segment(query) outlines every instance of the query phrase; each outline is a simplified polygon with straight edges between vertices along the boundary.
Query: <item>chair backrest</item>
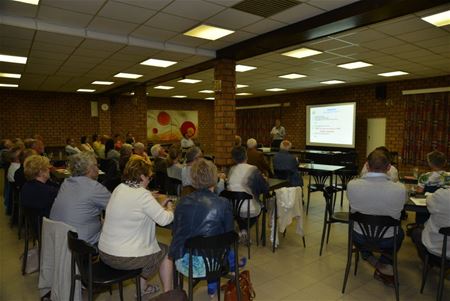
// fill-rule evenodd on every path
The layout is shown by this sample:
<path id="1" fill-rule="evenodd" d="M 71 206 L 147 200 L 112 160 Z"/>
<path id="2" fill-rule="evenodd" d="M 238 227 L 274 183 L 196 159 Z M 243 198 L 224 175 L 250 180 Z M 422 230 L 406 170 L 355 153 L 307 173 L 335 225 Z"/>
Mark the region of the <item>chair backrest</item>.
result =
<path id="1" fill-rule="evenodd" d="M 241 210 L 242 206 L 243 205 L 245 200 L 249 200 L 253 199 L 252 195 L 249 194 L 245 192 L 238 192 L 225 190 L 221 192 L 220 196 L 227 198 L 231 203 L 233 208 L 233 214 L 235 217 L 240 215 Z M 249 201 L 248 204 L 250 203 Z"/>
<path id="2" fill-rule="evenodd" d="M 290 176 L 291 172 L 290 170 L 284 170 L 276 169 L 274 170 L 275 176 L 275 177 L 279 179 L 288 180 L 289 176 Z"/>
<path id="3" fill-rule="evenodd" d="M 400 226 L 400 220 L 395 219 L 389 216 L 366 215 L 359 212 L 354 212 L 356 213 L 351 213 L 349 218 L 350 222 L 350 229 L 353 229 L 354 223 L 358 224 L 362 232 L 363 237 L 366 241 L 366 245 L 371 246 L 372 244 L 374 247 L 376 242 L 384 238 L 384 235 L 390 227 L 395 227 L 394 233 L 397 233 L 398 229 Z"/>
<path id="4" fill-rule="evenodd" d="M 178 179 L 174 178 L 168 177 L 167 182 L 167 193 L 170 195 L 175 195 L 180 196 L 181 192 L 181 189 L 182 181 Z"/>
<path id="5" fill-rule="evenodd" d="M 88 282 L 92 279 L 92 255 L 96 255 L 97 251 L 93 246 L 85 241 L 78 238 L 78 234 L 72 231 L 68 231 L 68 247 L 72 254 L 72 262 L 75 262 L 80 272 L 81 277 L 83 281 Z"/>
<path id="6" fill-rule="evenodd" d="M 325 185 L 329 178 L 332 174 L 330 171 L 315 170 L 311 170 L 309 173 L 309 175 L 313 177 L 314 180 L 316 185 Z"/>
<path id="7" fill-rule="evenodd" d="M 32 208 L 22 206 L 21 208 L 21 212 L 24 220 L 25 221 L 27 226 L 31 227 L 32 232 L 35 236 L 40 242 L 40 236 L 42 224 L 43 214 L 42 209 Z"/>
<path id="8" fill-rule="evenodd" d="M 154 178 L 156 188 L 161 192 L 166 193 L 167 193 L 167 186 L 168 178 L 167 174 L 163 172 L 157 171 L 156 173 L 155 171 Z"/>
<path id="9" fill-rule="evenodd" d="M 336 192 L 334 188 L 335 187 L 329 186 L 325 187 L 324 187 L 323 191 L 323 195 L 326 203 L 326 209 L 328 216 L 332 216 L 334 212 L 333 203 L 334 195 Z"/>
<path id="10" fill-rule="evenodd" d="M 220 278 L 225 267 L 228 267 L 228 255 L 231 245 L 235 251 L 235 256 L 237 256 L 237 248 L 238 234 L 233 231 L 214 236 L 206 237 L 199 236 L 187 239 L 185 243 L 185 248 L 187 249 L 190 256 L 194 255 L 203 257 L 206 273 L 206 278 L 212 280 Z"/>
<path id="11" fill-rule="evenodd" d="M 358 176 L 358 172 L 357 170 L 349 169 L 343 169 L 341 170 L 337 170 L 336 173 L 338 176 L 340 180 L 343 187 L 346 187 L 349 181 L 353 179 Z"/>

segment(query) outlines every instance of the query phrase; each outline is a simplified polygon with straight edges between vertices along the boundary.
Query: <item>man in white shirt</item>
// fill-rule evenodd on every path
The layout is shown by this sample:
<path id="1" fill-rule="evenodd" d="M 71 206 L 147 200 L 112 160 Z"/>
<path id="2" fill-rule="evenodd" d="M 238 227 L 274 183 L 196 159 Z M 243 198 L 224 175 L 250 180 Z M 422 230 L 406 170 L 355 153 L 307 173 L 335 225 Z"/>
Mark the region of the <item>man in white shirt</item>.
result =
<path id="1" fill-rule="evenodd" d="M 273 141 L 272 142 L 272 147 L 277 148 L 279 148 L 281 141 L 284 140 L 285 136 L 285 129 L 282 125 L 281 127 L 281 123 L 279 119 L 276 119 L 275 124 L 270 133 L 271 136 Z"/>
<path id="2" fill-rule="evenodd" d="M 384 152 L 379 150 L 376 150 L 368 155 L 368 173 L 361 178 L 350 181 L 347 187 L 347 192 L 350 205 L 352 212 L 358 212 L 369 215 L 389 216 L 395 219 L 400 219 L 401 213 L 407 198 L 407 193 L 403 184 L 392 182 L 387 174 L 386 174 L 390 167 L 389 160 Z M 388 257 L 383 255 L 377 260 L 370 251 L 361 248 L 361 253 L 363 258 L 376 267 L 374 278 L 381 280 L 386 284 L 391 284 L 393 280 L 392 275 L 392 260 Z M 386 231 L 383 238 L 379 243 L 378 247 L 392 253 L 394 245 L 393 236 L 394 232 L 392 227 Z M 361 247 L 365 241 L 359 226 L 355 224 L 352 236 L 354 244 Z M 400 228 L 397 238 L 397 251 L 399 250 L 404 236 L 403 230 Z"/>

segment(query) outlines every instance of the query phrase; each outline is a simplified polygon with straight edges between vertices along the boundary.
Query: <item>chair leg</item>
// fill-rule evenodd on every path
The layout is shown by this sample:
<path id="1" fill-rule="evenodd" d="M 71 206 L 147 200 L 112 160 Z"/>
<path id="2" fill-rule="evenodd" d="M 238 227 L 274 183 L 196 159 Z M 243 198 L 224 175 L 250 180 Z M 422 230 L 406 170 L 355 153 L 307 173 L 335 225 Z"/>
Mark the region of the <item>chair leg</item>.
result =
<path id="1" fill-rule="evenodd" d="M 330 231 L 331 233 L 331 228 L 332 224 L 330 223 L 328 226 L 327 236 L 326 243 L 327 245 L 329 241 Z"/>
<path id="2" fill-rule="evenodd" d="M 306 244 L 305 237 L 304 235 L 302 238 L 304 248 L 306 248 Z"/>
<path id="3" fill-rule="evenodd" d="M 352 248 L 350 245 L 348 248 L 347 261 L 344 278 L 343 286 L 342 290 L 342 294 L 346 293 L 345 292 L 346 285 L 351 266 L 352 257 L 353 251 L 352 253 Z"/>
<path id="4" fill-rule="evenodd" d="M 258 216 L 255 227 L 256 229 L 255 228 L 256 232 L 256 243 L 258 247 L 259 245 L 259 216 Z"/>
<path id="5" fill-rule="evenodd" d="M 356 277 L 358 267 L 359 259 L 359 252 L 360 251 L 356 250 L 355 255 L 355 265 L 354 274 Z"/>
<path id="6" fill-rule="evenodd" d="M 22 209 L 20 205 L 18 208 L 18 239 L 20 240 L 21 238 L 23 222 Z"/>
<path id="7" fill-rule="evenodd" d="M 28 225 L 26 220 L 25 229 L 24 245 L 24 249 L 22 261 L 22 275 L 25 275 L 26 265 L 27 265 L 28 247 L 29 240 L 28 233 Z"/>
<path id="8" fill-rule="evenodd" d="M 441 264 L 439 276 L 438 289 L 437 300 L 439 301 L 443 300 L 443 293 L 445 277 L 446 256 L 444 255 L 442 256 L 441 257 Z"/>
<path id="9" fill-rule="evenodd" d="M 273 224 L 274 229 L 273 246 L 272 251 L 275 252 L 276 245 L 277 231 L 278 233 L 277 224 L 277 220 L 278 214 L 277 205 L 275 202 L 274 209 L 274 226 Z"/>
<path id="10" fill-rule="evenodd" d="M 340 206 L 343 207 L 343 203 L 344 189 L 342 189 L 341 192 L 341 199 Z"/>
<path id="11" fill-rule="evenodd" d="M 135 280 L 136 282 L 136 291 L 137 301 L 141 301 L 141 292 L 140 279 L 140 275 L 138 275 Z"/>
<path id="12" fill-rule="evenodd" d="M 217 297 L 218 301 L 222 300 L 221 299 L 221 289 L 220 291 L 221 283 L 220 278 L 218 279 L 217 292 Z"/>
<path id="13" fill-rule="evenodd" d="M 308 215 L 309 209 L 310 200 L 310 196 L 311 192 L 309 186 L 308 189 L 308 193 L 307 200 L 306 211 L 306 215 Z"/>
<path id="14" fill-rule="evenodd" d="M 121 282 L 118 283 L 119 288 L 119 292 L 120 300 L 123 301 L 123 283 Z M 112 287 L 113 286 L 110 286 L 110 290 Z"/>
<path id="15" fill-rule="evenodd" d="M 423 269 L 422 274 L 422 280 L 420 292 L 422 295 L 424 288 L 425 284 L 427 279 L 427 277 L 429 266 L 428 267 L 429 255 L 427 254 L 426 253 L 425 257 Z"/>
<path id="16" fill-rule="evenodd" d="M 323 247 L 325 238 L 325 234 L 327 229 L 327 227 L 329 227 L 328 223 L 326 221 L 326 217 L 324 220 L 322 235 L 321 240 L 321 242 L 319 256 L 323 255 L 322 254 Z"/>
<path id="17" fill-rule="evenodd" d="M 396 297 L 396 301 L 399 301 L 399 285 L 398 276 L 397 259 L 397 254 L 393 254 L 394 259 L 393 261 L 394 279 L 394 285 Z"/>

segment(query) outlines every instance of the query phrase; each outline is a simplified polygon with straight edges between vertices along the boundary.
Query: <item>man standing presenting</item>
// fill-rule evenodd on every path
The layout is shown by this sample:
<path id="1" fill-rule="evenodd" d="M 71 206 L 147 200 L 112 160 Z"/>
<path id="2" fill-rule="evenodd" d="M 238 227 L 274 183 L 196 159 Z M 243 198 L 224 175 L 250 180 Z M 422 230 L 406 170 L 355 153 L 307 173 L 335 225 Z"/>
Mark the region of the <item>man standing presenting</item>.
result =
<path id="1" fill-rule="evenodd" d="M 272 142 L 271 147 L 274 148 L 279 148 L 281 141 L 284 140 L 285 134 L 285 129 L 282 125 L 281 127 L 281 123 L 279 119 L 276 119 L 275 121 L 275 125 L 272 129 L 270 133 L 270 134 L 272 138 Z"/>
<path id="2" fill-rule="evenodd" d="M 387 174 L 386 174 L 390 167 L 389 160 L 384 152 L 379 150 L 376 150 L 368 155 L 368 173 L 358 179 L 350 181 L 347 187 L 347 192 L 351 210 L 353 212 L 358 212 L 369 215 L 389 216 L 399 220 L 407 197 L 407 193 L 403 184 L 392 182 Z M 352 235 L 354 244 L 360 247 L 362 258 L 366 260 L 376 268 L 374 278 L 381 281 L 387 285 L 393 285 L 393 277 L 392 258 L 382 255 L 378 259 L 369 251 L 361 247 L 365 241 L 361 229 L 356 224 Z M 379 247 L 388 253 L 392 253 L 394 248 L 394 228 L 389 228 L 384 235 L 383 239 L 379 241 Z M 399 250 L 404 237 L 403 231 L 400 227 L 397 239 L 397 251 Z"/>

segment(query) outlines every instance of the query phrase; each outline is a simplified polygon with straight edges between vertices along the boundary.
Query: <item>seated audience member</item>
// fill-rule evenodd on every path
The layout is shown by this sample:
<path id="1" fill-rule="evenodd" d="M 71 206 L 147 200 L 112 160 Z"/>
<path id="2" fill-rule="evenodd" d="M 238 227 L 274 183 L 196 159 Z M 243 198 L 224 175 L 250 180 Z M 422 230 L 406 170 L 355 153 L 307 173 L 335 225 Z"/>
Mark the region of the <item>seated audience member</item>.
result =
<path id="1" fill-rule="evenodd" d="M 38 155 L 32 155 L 27 157 L 24 163 L 24 171 L 27 181 L 23 186 L 21 190 L 21 205 L 27 208 L 40 209 L 42 216 L 49 217 L 50 211 L 58 192 L 58 186 L 50 181 L 50 176 L 49 169 L 51 166 L 48 158 Z"/>
<path id="2" fill-rule="evenodd" d="M 167 168 L 166 153 L 164 148 L 159 144 L 156 144 L 152 146 L 151 150 L 151 154 L 153 158 L 153 169 L 154 173 L 167 173 Z"/>
<path id="3" fill-rule="evenodd" d="M 145 150 L 145 147 L 143 143 L 139 142 L 138 142 L 134 144 L 134 154 L 143 158 L 145 161 L 150 162 L 150 160 Z"/>
<path id="4" fill-rule="evenodd" d="M 242 146 L 242 140 L 241 136 L 236 135 L 235 137 L 234 135 L 234 147 Z"/>
<path id="5" fill-rule="evenodd" d="M 379 150 L 384 152 L 385 156 L 388 158 L 389 162 L 389 167 L 387 173 L 386 173 L 393 182 L 397 182 L 399 181 L 398 172 L 397 168 L 395 166 L 391 165 L 391 156 L 389 151 L 385 146 L 381 146 L 379 147 L 378 147 L 374 150 Z M 361 177 L 368 173 L 368 162 L 366 162 L 363 167 L 360 174 Z"/>
<path id="6" fill-rule="evenodd" d="M 26 149 L 31 149 L 36 140 L 32 138 L 27 138 L 23 140 L 25 148 Z"/>
<path id="7" fill-rule="evenodd" d="M 72 175 L 70 178 L 65 179 L 61 186 L 50 213 L 50 219 L 63 222 L 74 227 L 77 231 L 79 238 L 93 244 L 97 244 L 100 235 L 101 225 L 100 215 L 106 207 L 111 194 L 103 185 L 97 182 L 98 172 L 97 162 L 93 154 L 87 153 L 78 153 L 71 157 L 69 163 L 69 169 Z"/>
<path id="8" fill-rule="evenodd" d="M 445 156 L 442 152 L 434 151 L 427 154 L 427 160 L 430 167 L 432 171 L 419 175 L 418 181 L 417 192 L 433 192 L 441 187 L 450 188 L 450 172 L 443 171 L 447 161 Z"/>
<path id="9" fill-rule="evenodd" d="M 119 134 L 115 134 L 114 137 L 114 148 L 118 151 L 120 151 L 121 148 L 123 143 L 122 136 Z"/>
<path id="10" fill-rule="evenodd" d="M 368 155 L 368 172 L 360 178 L 352 180 L 348 183 L 347 190 L 350 207 L 352 212 L 358 212 L 370 215 L 388 216 L 399 220 L 407 197 L 407 193 L 403 184 L 399 183 L 394 183 L 387 174 L 391 163 L 383 150 L 376 150 Z M 360 247 L 362 258 L 366 260 L 376 268 L 374 275 L 375 278 L 382 281 L 386 284 L 392 285 L 393 281 L 392 261 L 391 257 L 383 255 L 377 260 L 370 251 L 362 249 L 362 244 L 365 242 L 361 230 L 357 224 L 352 235 L 354 244 Z M 389 228 L 382 239 L 379 243 L 378 247 L 392 253 L 394 247 L 393 234 L 394 236 L 393 228 Z M 404 237 L 403 231 L 400 227 L 397 239 L 397 251 L 399 250 Z"/>
<path id="11" fill-rule="evenodd" d="M 93 147 L 89 144 L 87 140 L 87 136 L 82 136 L 80 140 L 81 145 L 80 146 L 80 150 L 83 152 L 90 152 L 94 153 L 94 151 Z"/>
<path id="12" fill-rule="evenodd" d="M 131 132 L 127 132 L 125 141 L 127 144 L 134 145 L 135 141 L 135 139 L 132 134 Z"/>
<path id="13" fill-rule="evenodd" d="M 8 159 L 8 155 L 13 146 L 13 144 L 11 140 L 9 139 L 3 139 L 0 144 L 0 168 L 4 168 L 8 166 L 9 164 Z"/>
<path id="14" fill-rule="evenodd" d="M 428 196 L 426 202 L 428 211 L 430 216 L 423 229 L 418 227 L 413 230 L 411 237 L 417 248 L 420 257 L 423 261 L 427 250 L 431 254 L 441 257 L 442 255 L 443 235 L 439 233 L 440 228 L 446 227 L 450 227 L 450 189 L 442 189 L 437 190 L 436 192 Z M 447 252 L 446 257 L 450 259 L 450 239 L 447 242 Z"/>
<path id="15" fill-rule="evenodd" d="M 227 199 L 220 197 L 214 193 L 218 175 L 216 166 L 210 161 L 203 159 L 198 159 L 192 165 L 191 172 L 192 184 L 196 191 L 182 198 L 176 208 L 173 229 L 173 238 L 170 247 L 169 256 L 175 263 L 177 270 L 188 277 L 189 265 L 189 256 L 184 247 L 186 240 L 192 237 L 200 236 L 207 237 L 222 234 L 234 230 L 233 214 L 231 204 Z M 204 277 L 205 269 L 203 260 L 201 256 L 193 256 L 193 273 L 194 277 Z M 208 295 L 213 296 L 217 291 L 217 280 L 208 284 Z"/>
<path id="16" fill-rule="evenodd" d="M 92 137 L 92 146 L 97 157 L 101 159 L 105 159 L 105 150 L 103 142 L 102 143 L 103 138 L 96 134 L 95 133 Z"/>
<path id="17" fill-rule="evenodd" d="M 35 150 L 37 154 L 41 155 L 44 154 L 44 144 L 42 140 L 42 138 L 38 139 L 32 138 L 28 138 L 24 140 L 24 145 L 25 149 L 31 149 Z M 37 136 L 39 135 L 34 135 Z"/>
<path id="18" fill-rule="evenodd" d="M 247 140 L 247 162 L 248 164 L 256 166 L 265 176 L 269 176 L 270 172 L 270 167 L 263 153 L 257 150 L 257 142 L 255 139 L 251 138 Z"/>
<path id="19" fill-rule="evenodd" d="M 114 268 L 124 270 L 129 270 L 142 268 L 141 281 L 142 295 L 155 293 L 155 287 L 146 283 L 159 269 L 164 291 L 172 290 L 173 264 L 168 258 L 168 246 L 158 242 L 155 233 L 155 224 L 165 226 L 171 223 L 174 217 L 172 203 L 168 202 L 164 207 L 158 202 L 146 188 L 151 178 L 151 164 L 140 158 L 130 160 L 126 166 L 123 177 L 124 183 L 120 184 L 114 191 L 106 209 L 105 220 L 99 243 L 99 251 L 102 261 Z"/>
<path id="20" fill-rule="evenodd" d="M 68 156 L 69 156 L 80 153 L 81 152 L 79 148 L 76 146 L 75 141 L 73 138 L 69 138 L 66 140 L 67 146 L 66 144 L 65 151 Z"/>
<path id="21" fill-rule="evenodd" d="M 130 158 L 133 153 L 133 146 L 130 144 L 127 143 L 123 144 L 121 149 L 120 150 L 119 167 L 122 172 L 124 171 L 126 165 Z"/>
<path id="22" fill-rule="evenodd" d="M 120 154 L 115 148 L 114 140 L 110 138 L 111 139 L 107 139 L 105 143 L 105 155 L 107 160 L 113 160 L 117 162 L 117 166 L 120 158 Z"/>
<path id="23" fill-rule="evenodd" d="M 27 158 L 32 155 L 37 155 L 36 151 L 32 149 L 24 149 L 26 150 L 22 151 L 19 157 L 21 166 L 17 169 L 14 175 L 14 181 L 16 186 L 20 189 L 24 185 L 27 180 L 24 171 L 24 163 Z"/>
<path id="24" fill-rule="evenodd" d="M 21 147 L 17 145 L 15 145 L 10 151 L 8 156 L 10 164 L 7 173 L 7 177 L 8 181 L 12 183 L 15 182 L 14 176 L 16 172 L 20 167 L 20 158 L 22 151 L 23 151 Z"/>
<path id="25" fill-rule="evenodd" d="M 179 163 L 181 156 L 181 152 L 179 148 L 175 146 L 171 147 L 170 147 L 168 154 L 167 161 L 167 173 L 168 177 L 180 180 L 181 182 L 182 178 L 182 171 L 183 165 Z"/>
<path id="26" fill-rule="evenodd" d="M 192 139 L 191 139 L 194 134 L 194 130 L 191 128 L 189 128 L 183 135 L 183 137 L 180 142 L 181 144 L 181 148 L 183 149 L 187 149 L 191 147 L 195 146 L 195 144 Z"/>
<path id="27" fill-rule="evenodd" d="M 108 139 L 105 143 L 105 149 L 106 159 L 100 165 L 101 169 L 105 174 L 102 183 L 108 190 L 112 192 L 121 182 L 121 173 L 119 163 L 120 157 L 120 153 L 114 149 L 114 139 Z"/>
<path id="28" fill-rule="evenodd" d="M 260 195 L 268 193 L 268 185 L 262 174 L 257 167 L 247 163 L 247 153 L 245 147 L 235 147 L 232 151 L 232 158 L 235 163 L 231 168 L 228 175 L 227 190 L 239 192 L 245 192 L 253 196 L 252 200 L 250 200 L 250 226 L 254 225 L 261 210 L 261 206 L 259 200 Z M 241 208 L 240 217 L 237 217 L 237 221 L 240 231 L 240 236 L 244 242 L 247 238 L 247 203 L 249 200 L 245 200 Z"/>
<path id="29" fill-rule="evenodd" d="M 291 186 L 303 186 L 303 180 L 300 175 L 298 168 L 298 164 L 297 160 L 294 155 L 290 154 L 289 151 L 292 146 L 291 142 L 287 140 L 283 140 L 280 145 L 280 151 L 276 153 L 273 159 L 273 166 L 276 174 L 277 170 L 283 171 L 288 173 L 288 181 Z"/>
<path id="30" fill-rule="evenodd" d="M 192 186 L 191 169 L 192 165 L 196 159 L 201 158 L 203 157 L 203 153 L 199 147 L 191 147 L 186 153 L 186 164 L 182 169 L 182 186 L 185 187 Z"/>

